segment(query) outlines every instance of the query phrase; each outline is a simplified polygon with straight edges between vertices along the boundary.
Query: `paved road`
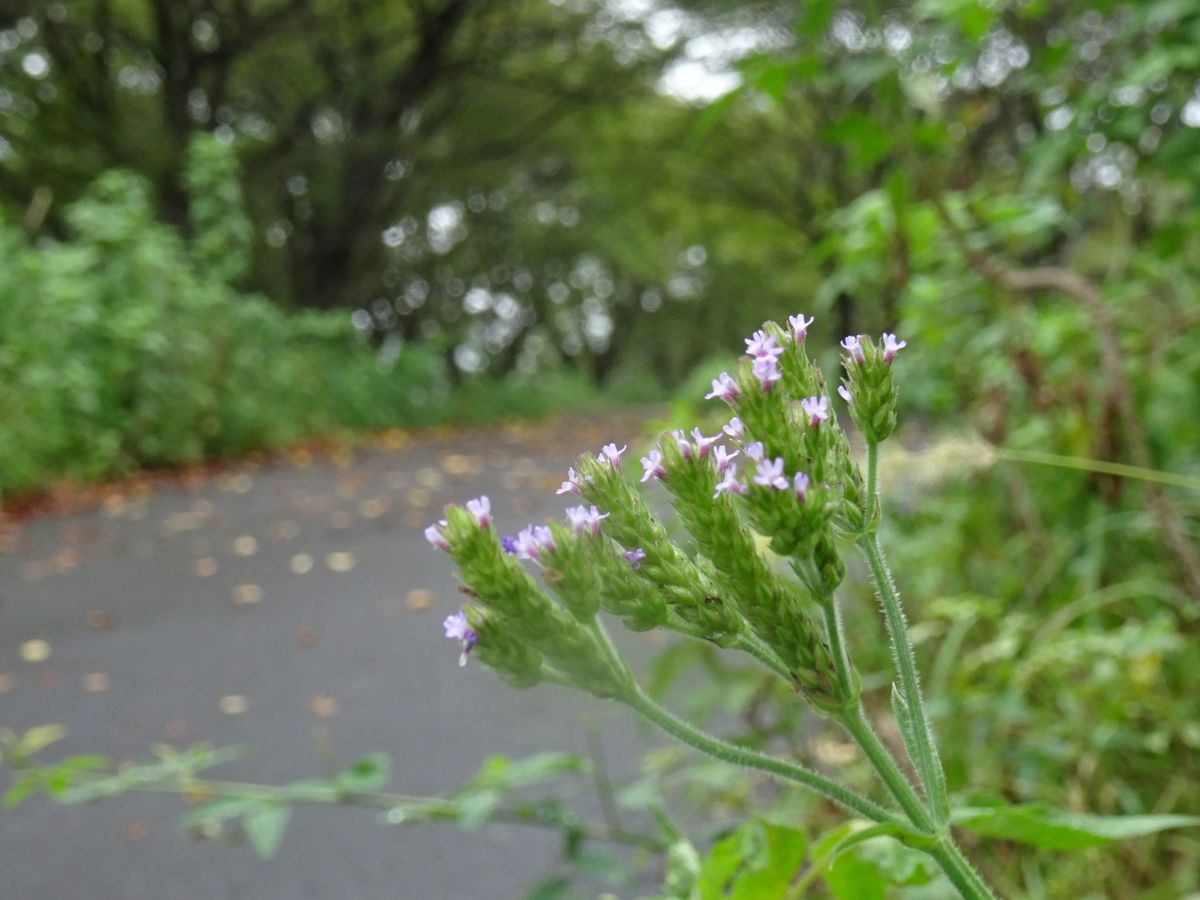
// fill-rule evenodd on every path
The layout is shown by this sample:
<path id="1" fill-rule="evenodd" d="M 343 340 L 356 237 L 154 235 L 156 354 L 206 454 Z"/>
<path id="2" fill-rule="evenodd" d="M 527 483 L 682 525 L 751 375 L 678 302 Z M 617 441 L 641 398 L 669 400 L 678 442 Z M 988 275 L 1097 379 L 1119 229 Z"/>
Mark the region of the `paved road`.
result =
<path id="1" fill-rule="evenodd" d="M 421 531 L 445 504 L 488 492 L 505 530 L 560 512 L 564 504 L 552 491 L 579 450 L 637 436 L 638 422 L 627 417 L 419 437 L 333 459 L 291 461 L 216 475 L 201 485 L 161 488 L 145 496 L 114 496 L 93 512 L 29 521 L 0 556 L 0 726 L 22 729 L 51 721 L 67 725 L 71 734 L 51 756 L 90 750 L 121 759 L 145 758 L 155 742 L 246 744 L 251 754 L 217 771 L 226 777 L 279 782 L 323 772 L 318 746 L 326 735 L 340 764 L 372 751 L 385 750 L 395 758 L 394 790 L 418 794 L 445 791 L 465 781 L 489 753 L 522 755 L 545 749 L 584 752 L 581 717 L 603 723 L 610 757 L 627 770 L 651 738 L 634 728 L 625 715 L 589 698 L 550 687 L 514 692 L 474 666 L 458 668 L 456 648 L 441 637 L 440 621 L 459 604 L 448 559 L 428 549 Z M 246 848 L 191 841 L 175 828 L 176 798 L 136 796 L 62 809 L 40 800 L 0 815 L 0 894 L 7 900 L 216 900 L 299 900 L 445 900 L 517 897 L 555 861 L 557 839 L 536 830 L 491 828 L 465 835 L 450 825 L 400 829 L 380 827 L 369 812 L 345 809 L 300 809 L 277 858 L 261 863 Z"/>

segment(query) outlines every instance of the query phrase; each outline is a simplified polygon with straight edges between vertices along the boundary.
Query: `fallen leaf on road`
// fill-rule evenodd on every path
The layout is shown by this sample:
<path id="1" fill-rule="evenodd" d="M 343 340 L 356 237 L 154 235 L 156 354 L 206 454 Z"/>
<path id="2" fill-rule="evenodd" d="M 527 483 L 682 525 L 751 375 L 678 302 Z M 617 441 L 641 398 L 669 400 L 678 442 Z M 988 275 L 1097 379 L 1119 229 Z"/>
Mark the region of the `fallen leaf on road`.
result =
<path id="1" fill-rule="evenodd" d="M 257 552 L 258 544 L 257 539 L 250 535 L 243 535 L 238 537 L 234 540 L 233 547 L 235 554 L 242 557 L 248 557 L 252 556 Z"/>
<path id="2" fill-rule="evenodd" d="M 122 840 L 129 843 L 136 843 L 144 841 L 150 837 L 151 831 L 148 825 L 144 822 L 140 820 L 136 820 L 120 827 L 120 835 Z"/>
<path id="3" fill-rule="evenodd" d="M 193 566 L 193 571 L 197 577 L 205 578 L 210 577 L 216 574 L 219 568 L 218 561 L 212 557 L 203 557 L 194 561 Z"/>
<path id="4" fill-rule="evenodd" d="M 417 509 L 423 509 L 427 507 L 430 501 L 430 495 L 428 491 L 422 488 L 416 488 L 406 492 L 405 501 L 409 507 Z"/>
<path id="5" fill-rule="evenodd" d="M 248 700 L 244 695 L 236 694 L 222 696 L 218 702 L 219 709 L 224 713 L 228 715 L 237 715 L 245 713 L 248 709 L 249 704 Z"/>
<path id="6" fill-rule="evenodd" d="M 298 523 L 293 520 L 283 520 L 273 525 L 270 530 L 270 535 L 274 540 L 281 541 L 291 540 L 298 536 L 300 530 Z"/>
<path id="7" fill-rule="evenodd" d="M 352 516 L 348 511 L 339 509 L 332 512 L 327 518 L 327 522 L 330 527 L 336 530 L 343 530 L 350 527 L 352 523 Z"/>
<path id="8" fill-rule="evenodd" d="M 29 663 L 35 663 L 42 662 L 49 658 L 51 654 L 51 646 L 47 641 L 40 639 L 35 639 L 24 642 L 20 645 L 19 654 L 22 660 Z"/>
<path id="9" fill-rule="evenodd" d="M 98 673 L 90 673 L 82 677 L 82 685 L 84 690 L 90 693 L 101 693 L 107 691 L 111 685 L 111 677 L 104 673 L 96 672 Z"/>
<path id="10" fill-rule="evenodd" d="M 361 501 L 358 506 L 358 512 L 361 517 L 368 520 L 378 519 L 386 513 L 389 507 L 388 501 L 382 498 L 377 497 Z"/>
<path id="11" fill-rule="evenodd" d="M 292 572 L 296 574 L 306 574 L 312 570 L 314 563 L 313 557 L 309 554 L 305 553 L 300 553 L 293 556 L 290 561 L 289 566 Z"/>
<path id="12" fill-rule="evenodd" d="M 301 648 L 311 648 L 317 642 L 318 634 L 316 630 L 310 627 L 303 627 L 297 630 L 295 641 Z"/>
<path id="13" fill-rule="evenodd" d="M 261 601 L 263 594 L 262 588 L 255 584 L 243 584 L 234 588 L 231 594 L 234 603 L 240 605 L 250 605 L 255 604 Z"/>
<path id="14" fill-rule="evenodd" d="M 118 618 L 111 611 L 98 609 L 89 612 L 87 618 L 87 626 L 93 631 L 105 631 L 115 627 Z"/>
<path id="15" fill-rule="evenodd" d="M 338 703 L 335 698 L 325 695 L 315 695 L 310 698 L 309 705 L 310 712 L 317 718 L 327 718 L 336 715 L 338 708 Z"/>
<path id="16" fill-rule="evenodd" d="M 416 589 L 409 592 L 405 598 L 405 604 L 410 610 L 418 612 L 427 610 L 432 607 L 434 600 L 434 596 L 430 591 L 422 589 Z"/>
<path id="17" fill-rule="evenodd" d="M 357 561 L 353 554 L 342 551 L 338 551 L 327 554 L 326 559 L 326 564 L 329 569 L 338 573 L 344 573 L 349 571 L 355 566 Z"/>
<path id="18" fill-rule="evenodd" d="M 11 674 L 5 673 L 0 673 L 0 695 L 10 691 L 15 687 L 16 681 L 15 677 Z"/>

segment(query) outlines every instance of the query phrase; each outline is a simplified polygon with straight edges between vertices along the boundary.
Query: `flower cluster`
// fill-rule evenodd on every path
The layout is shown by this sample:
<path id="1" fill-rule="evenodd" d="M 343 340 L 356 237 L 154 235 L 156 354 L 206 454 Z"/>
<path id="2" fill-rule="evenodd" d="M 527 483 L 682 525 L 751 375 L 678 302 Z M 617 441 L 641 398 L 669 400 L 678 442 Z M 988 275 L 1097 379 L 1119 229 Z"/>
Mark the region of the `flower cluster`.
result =
<path id="1" fill-rule="evenodd" d="M 425 530 L 430 544 L 455 556 L 474 602 L 444 622 L 447 637 L 516 684 L 548 679 L 564 681 L 602 695 L 619 695 L 628 676 L 595 635 L 596 615 L 602 611 L 619 617 L 632 629 L 672 626 L 724 646 L 759 647 L 820 709 L 835 710 L 857 701 L 858 682 L 839 676 L 823 622 L 813 618 L 812 608 L 828 605 L 845 572 L 836 543 L 839 535 L 857 536 L 867 529 L 864 481 L 828 400 L 823 376 L 805 353 L 812 317 L 789 316 L 787 329 L 769 322 L 745 341 L 746 353 L 736 370 L 716 377 L 706 398 L 726 402 L 734 414 L 714 435 L 699 427 L 669 431 L 641 457 L 640 482 L 661 481 L 700 554 L 694 557 L 677 545 L 621 470 L 626 447 L 612 443 L 579 458 L 556 493 L 577 495 L 584 503 L 567 509 L 565 522 L 529 525 L 513 536 L 495 537 L 489 498 L 477 497 Z M 894 390 L 889 369 L 905 343 L 886 333 L 878 345 L 861 334 L 844 339 L 846 379 L 837 389 L 870 442 L 880 440 L 894 427 Z M 760 553 L 753 532 L 767 536 L 774 551 L 789 562 L 805 589 L 785 580 Z M 549 598 L 521 562 L 529 560 L 558 601 Z"/>

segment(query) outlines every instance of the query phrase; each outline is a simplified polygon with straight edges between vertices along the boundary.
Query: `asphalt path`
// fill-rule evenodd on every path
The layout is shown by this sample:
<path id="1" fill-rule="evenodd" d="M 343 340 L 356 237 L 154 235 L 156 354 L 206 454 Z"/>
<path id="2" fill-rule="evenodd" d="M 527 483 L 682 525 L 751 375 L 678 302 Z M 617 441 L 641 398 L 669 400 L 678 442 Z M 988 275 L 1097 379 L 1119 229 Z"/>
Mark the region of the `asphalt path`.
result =
<path id="1" fill-rule="evenodd" d="M 608 417 L 399 437 L 376 446 L 314 458 L 302 452 L 270 464 L 230 469 L 199 482 L 131 493 L 115 491 L 95 510 L 25 522 L 0 550 L 0 726 L 20 730 L 51 722 L 67 726 L 68 737 L 45 753 L 48 758 L 93 751 L 120 760 L 147 760 L 155 744 L 245 746 L 247 755 L 214 771 L 213 776 L 276 783 L 317 775 L 371 752 L 386 751 L 394 761 L 393 790 L 414 795 L 443 793 L 463 784 L 490 754 L 525 755 L 544 750 L 586 753 L 588 723 L 601 734 L 616 775 L 633 770 L 644 748 L 662 742 L 633 725 L 626 712 L 554 686 L 515 692 L 475 665 L 459 668 L 457 647 L 441 635 L 441 620 L 460 603 L 448 557 L 429 549 L 422 532 L 444 505 L 487 493 L 504 532 L 561 512 L 566 503 L 553 493 L 576 454 L 610 440 L 640 444 L 641 417 Z M 445 900 L 516 897 L 553 867 L 561 849 L 556 835 L 529 828 L 490 826 L 466 834 L 450 824 L 387 828 L 369 811 L 343 808 L 299 808 L 277 857 L 260 862 L 248 848 L 190 839 L 175 824 L 183 804 L 175 797 L 137 795 L 63 808 L 38 798 L 0 816 L 0 896 L 8 900 L 300 900 Z M 651 653 L 653 636 L 633 646 L 634 655 Z"/>

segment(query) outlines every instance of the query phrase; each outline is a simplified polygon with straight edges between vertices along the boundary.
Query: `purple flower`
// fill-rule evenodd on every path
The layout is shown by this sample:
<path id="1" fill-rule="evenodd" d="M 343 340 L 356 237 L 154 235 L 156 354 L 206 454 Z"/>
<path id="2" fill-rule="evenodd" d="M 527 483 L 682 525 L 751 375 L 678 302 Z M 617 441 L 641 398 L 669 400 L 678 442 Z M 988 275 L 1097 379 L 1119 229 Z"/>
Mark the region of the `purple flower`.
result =
<path id="1" fill-rule="evenodd" d="M 624 552 L 624 555 L 634 570 L 639 568 L 641 563 L 646 557 L 646 553 L 640 548 Z"/>
<path id="2" fill-rule="evenodd" d="M 449 523 L 443 519 L 438 524 L 429 526 L 425 529 L 424 534 L 427 540 L 435 549 L 444 550 L 450 550 L 450 544 L 441 529 Z"/>
<path id="3" fill-rule="evenodd" d="M 517 540 L 514 536 L 506 535 L 501 538 L 501 546 L 504 553 L 511 555 L 515 555 L 517 552 Z"/>
<path id="4" fill-rule="evenodd" d="M 816 320 L 813 318 L 806 319 L 802 313 L 797 315 L 789 316 L 788 319 L 793 331 L 793 336 L 796 343 L 802 343 L 806 338 L 807 328 Z"/>
<path id="5" fill-rule="evenodd" d="M 467 510 L 474 516 L 478 524 L 482 528 L 487 528 L 490 522 L 490 500 L 485 494 L 481 497 L 468 501 L 466 505 Z"/>
<path id="6" fill-rule="evenodd" d="M 539 558 L 543 550 L 555 550 L 552 534 L 547 526 L 529 526 L 518 533 L 515 544 L 516 554 L 521 559 L 535 560 Z"/>
<path id="7" fill-rule="evenodd" d="M 610 443 L 603 446 L 600 453 L 596 458 L 600 461 L 606 461 L 611 464 L 614 468 L 619 468 L 621 463 L 621 455 L 627 450 L 627 445 L 618 449 L 614 443 Z"/>
<path id="8" fill-rule="evenodd" d="M 725 472 L 723 479 L 716 484 L 713 498 L 715 499 L 723 493 L 740 494 L 745 494 L 748 488 L 736 479 L 736 472 L 737 468 L 736 464 L 730 464 Z"/>
<path id="9" fill-rule="evenodd" d="M 641 462 L 644 471 L 641 480 L 643 483 L 647 481 L 652 477 L 662 478 L 666 476 L 666 471 L 662 464 L 663 457 L 661 451 L 656 448 L 653 448 L 648 451 L 648 455 L 641 458 Z"/>
<path id="10" fill-rule="evenodd" d="M 828 407 L 828 399 L 824 396 L 814 396 L 800 401 L 803 411 L 809 418 L 810 426 L 816 426 L 821 422 L 827 420 L 829 416 Z"/>
<path id="11" fill-rule="evenodd" d="M 741 440 L 745 433 L 743 424 L 738 416 L 734 416 L 722 429 L 725 434 L 735 440 Z"/>
<path id="12" fill-rule="evenodd" d="M 443 624 L 446 638 L 460 641 L 462 648 L 462 652 L 460 656 L 459 665 L 464 666 L 470 653 L 478 642 L 478 636 L 470 627 L 466 615 L 460 611 L 447 617 Z"/>
<path id="13" fill-rule="evenodd" d="M 841 341 L 841 345 L 851 356 L 855 361 L 861 364 L 866 360 L 859 336 L 852 335 L 846 337 Z"/>
<path id="14" fill-rule="evenodd" d="M 568 469 L 567 480 L 562 483 L 556 494 L 573 493 L 580 494 L 580 476 L 573 467 Z"/>
<path id="15" fill-rule="evenodd" d="M 778 369 L 778 363 L 775 356 L 757 356 L 753 361 L 752 368 L 753 373 L 760 381 L 764 391 L 769 391 L 772 383 L 779 380 L 782 376 Z"/>
<path id="16" fill-rule="evenodd" d="M 730 461 L 740 453 L 736 450 L 732 453 L 728 452 L 726 447 L 722 445 L 716 447 L 713 452 L 714 462 L 718 472 L 724 472 L 726 468 L 730 465 Z"/>
<path id="17" fill-rule="evenodd" d="M 793 480 L 793 485 L 796 498 L 802 502 L 806 500 L 808 487 L 810 480 L 806 474 L 797 472 Z"/>
<path id="18" fill-rule="evenodd" d="M 722 372 L 718 377 L 712 381 L 712 390 L 709 394 L 705 395 L 705 399 L 711 399 L 716 398 L 731 403 L 739 396 L 740 391 L 737 385 L 728 373 Z"/>
<path id="19" fill-rule="evenodd" d="M 589 530 L 594 536 L 600 533 L 601 520 L 608 517 L 610 513 L 600 514 L 597 506 L 593 505 L 589 508 L 582 506 L 568 508 L 566 512 L 575 533 L 579 534 Z"/>
<path id="20" fill-rule="evenodd" d="M 762 460 L 757 463 L 756 474 L 752 481 L 756 484 L 780 490 L 785 490 L 790 486 L 788 481 L 783 475 L 784 461 L 780 456 L 772 460 Z"/>
<path id="21" fill-rule="evenodd" d="M 761 442 L 755 441 L 744 448 L 744 452 L 746 457 L 757 462 L 761 461 L 764 456 L 764 448 Z"/>
<path id="22" fill-rule="evenodd" d="M 691 433 L 696 442 L 696 446 L 699 458 L 704 459 L 708 454 L 709 448 L 720 439 L 720 434 L 710 438 L 704 437 L 700 431 L 699 427 L 694 427 Z"/>
<path id="23" fill-rule="evenodd" d="M 839 395 L 846 402 L 847 406 L 852 404 L 852 395 L 848 388 L 844 385 L 839 385 L 837 391 Z"/>
<path id="24" fill-rule="evenodd" d="M 768 335 L 761 329 L 753 333 L 751 338 L 745 340 L 748 355 L 757 358 L 768 358 L 775 360 L 783 352 L 783 348 L 779 346 L 775 335 Z"/>
<path id="25" fill-rule="evenodd" d="M 693 448 L 684 431 L 680 429 L 671 430 L 670 436 L 676 441 L 678 451 L 684 459 L 690 459 L 693 452 Z"/>
<path id="26" fill-rule="evenodd" d="M 882 339 L 885 362 L 890 363 L 895 357 L 899 351 L 907 346 L 907 341 L 897 341 L 896 336 L 890 333 L 883 333 Z"/>

